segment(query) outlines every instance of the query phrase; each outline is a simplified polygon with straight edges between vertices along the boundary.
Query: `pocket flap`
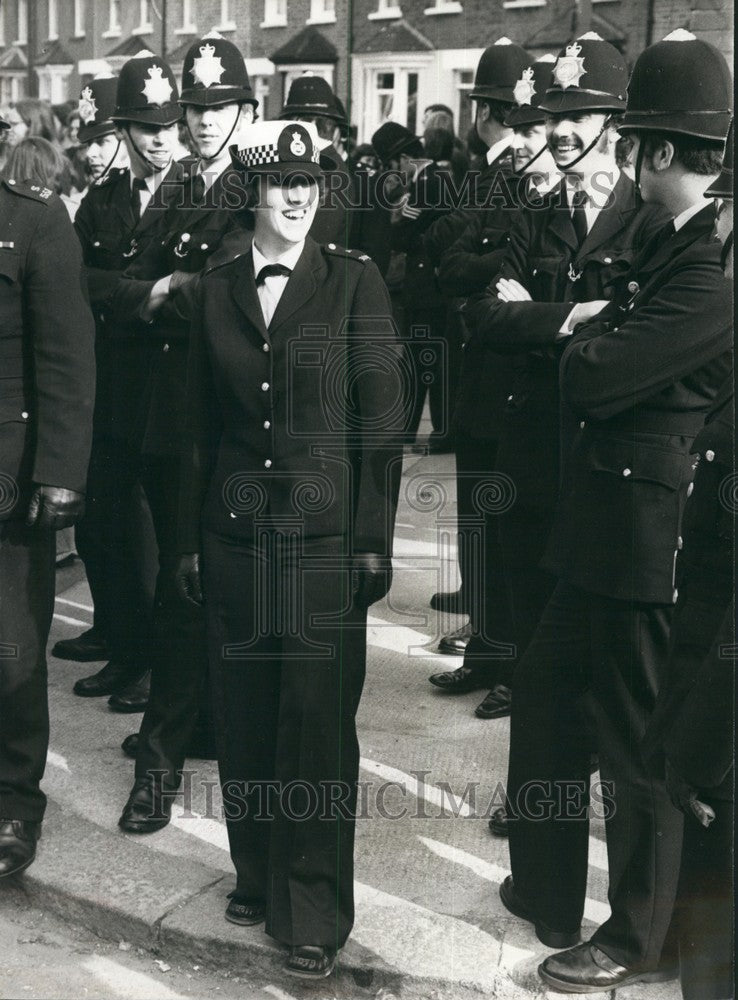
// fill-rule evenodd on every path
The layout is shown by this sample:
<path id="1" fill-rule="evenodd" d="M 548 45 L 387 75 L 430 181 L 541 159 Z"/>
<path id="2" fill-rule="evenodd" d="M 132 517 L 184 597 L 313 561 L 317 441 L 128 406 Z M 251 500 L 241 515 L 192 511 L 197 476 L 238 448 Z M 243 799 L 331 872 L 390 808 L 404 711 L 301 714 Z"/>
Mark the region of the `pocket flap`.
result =
<path id="1" fill-rule="evenodd" d="M 639 441 L 629 441 L 613 439 L 600 439 L 592 442 L 589 451 L 589 465 L 593 471 L 614 475 L 624 480 L 653 482 L 664 486 L 675 491 L 684 479 L 685 468 L 690 468 L 689 455 Z"/>

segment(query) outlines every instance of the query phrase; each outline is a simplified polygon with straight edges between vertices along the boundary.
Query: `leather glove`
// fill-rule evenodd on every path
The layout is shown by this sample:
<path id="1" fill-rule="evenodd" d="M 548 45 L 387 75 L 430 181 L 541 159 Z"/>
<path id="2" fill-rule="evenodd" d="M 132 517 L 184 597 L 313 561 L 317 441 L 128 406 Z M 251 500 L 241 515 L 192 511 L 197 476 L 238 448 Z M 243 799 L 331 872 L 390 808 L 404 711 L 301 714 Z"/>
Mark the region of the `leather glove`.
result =
<path id="1" fill-rule="evenodd" d="M 674 806 L 688 816 L 693 815 L 703 827 L 707 828 L 715 818 L 715 814 L 710 806 L 700 801 L 697 797 L 697 790 L 688 784 L 666 758 L 665 770 L 667 790 Z"/>
<path id="2" fill-rule="evenodd" d="M 352 578 L 352 593 L 355 606 L 363 610 L 383 598 L 389 591 L 392 580 L 392 569 L 391 560 L 374 553 L 367 552 L 355 555 L 353 559 Z"/>
<path id="3" fill-rule="evenodd" d="M 202 591 L 199 563 L 199 553 L 188 553 L 180 556 L 175 569 L 174 579 L 175 587 L 180 598 L 185 602 L 199 607 L 204 603 Z"/>
<path id="4" fill-rule="evenodd" d="M 85 508 L 85 495 L 75 491 L 60 487 L 45 485 L 40 485 L 35 487 L 31 497 L 26 521 L 27 525 L 46 529 L 57 530 L 71 525 L 83 516 Z"/>

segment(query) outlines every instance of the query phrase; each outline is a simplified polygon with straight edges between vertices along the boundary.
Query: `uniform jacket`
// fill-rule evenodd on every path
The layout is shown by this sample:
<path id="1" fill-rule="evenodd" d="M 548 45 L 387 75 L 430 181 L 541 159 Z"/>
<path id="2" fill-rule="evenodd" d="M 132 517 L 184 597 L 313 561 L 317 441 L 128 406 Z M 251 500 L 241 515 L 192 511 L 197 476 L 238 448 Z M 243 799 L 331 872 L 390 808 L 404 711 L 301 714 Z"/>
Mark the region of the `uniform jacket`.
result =
<path id="1" fill-rule="evenodd" d="M 533 302 L 502 302 L 497 296 L 495 276 L 484 293 L 469 300 L 465 313 L 472 334 L 469 347 L 515 356 L 513 377 L 508 385 L 502 425 L 498 467 L 514 480 L 518 506 L 552 512 L 559 489 L 559 458 L 560 414 L 557 337 L 575 303 L 611 297 L 616 280 L 628 270 L 638 251 L 667 220 L 662 212 L 647 205 L 639 208 L 633 182 L 622 172 L 613 189 L 611 202 L 599 212 L 582 245 L 578 247 L 568 205 L 562 194 L 562 183 L 545 196 L 541 205 L 520 212 L 512 231 L 498 275 L 517 280 L 530 292 Z"/>
<path id="2" fill-rule="evenodd" d="M 349 245 L 368 254 L 376 264 L 384 278 L 387 274 L 390 262 L 392 246 L 392 215 L 388 200 L 383 191 L 383 173 L 357 168 L 354 174 L 354 184 L 353 189 L 356 199 L 355 207 L 351 214 L 351 230 Z"/>
<path id="3" fill-rule="evenodd" d="M 321 157 L 331 162 L 332 166 L 324 171 L 324 182 L 325 190 L 322 202 L 317 211 L 310 230 L 311 237 L 320 244 L 333 242 L 344 247 L 348 244 L 351 224 L 351 213 L 349 209 L 353 195 L 353 181 L 347 165 L 333 144 L 321 150 Z"/>
<path id="4" fill-rule="evenodd" d="M 711 203 L 665 242 L 658 237 L 642 253 L 629 274 L 619 282 L 612 302 L 598 317 L 577 329 L 563 352 L 560 368 L 562 400 L 580 419 L 545 564 L 566 581 L 594 593 L 620 599 L 668 605 L 676 600 L 675 565 L 684 504 L 692 474 L 691 445 L 731 364 L 732 328 L 732 290 L 720 267 L 721 245 L 713 235 L 714 209 Z"/>
<path id="5" fill-rule="evenodd" d="M 143 400 L 140 439 L 142 451 L 148 454 L 175 454 L 179 452 L 184 417 L 187 359 L 191 316 L 193 285 L 174 293 L 149 322 L 143 316 L 153 286 L 159 279 L 176 271 L 198 275 L 228 236 L 234 254 L 248 246 L 251 236 L 250 213 L 243 211 L 243 192 L 238 172 L 227 168 L 214 182 L 201 205 L 192 205 L 190 190 L 194 161 L 183 161 L 184 173 L 182 182 L 174 181 L 161 193 L 170 203 L 153 240 L 128 268 L 114 289 L 109 306 L 115 328 L 120 330 L 124 323 L 135 323 L 137 333 L 150 347 L 150 360 Z"/>
<path id="6" fill-rule="evenodd" d="M 194 318 L 187 409 L 189 420 L 182 479 L 180 542 L 182 551 L 199 551 L 199 518 L 206 529 L 242 540 L 254 538 L 260 520 L 298 522 L 306 537 L 341 536 L 349 538 L 355 550 L 390 553 L 401 461 L 398 433 L 403 417 L 399 353 L 387 291 L 375 265 L 364 255 L 339 248 L 320 248 L 310 237 L 286 286 L 268 330 L 265 326 L 254 278 L 251 252 L 208 273 L 201 283 Z"/>
<path id="7" fill-rule="evenodd" d="M 84 493 L 90 449 L 95 380 L 94 325 L 83 287 L 81 254 L 64 204 L 48 190 L 3 179 L 0 183 L 0 520 L 25 516 L 32 483 L 63 487 Z"/>
<path id="8" fill-rule="evenodd" d="M 108 433 L 125 440 L 133 440 L 140 416 L 141 401 L 150 359 L 150 344 L 138 335 L 137 324 L 128 322 L 113 333 L 107 320 L 109 302 L 126 269 L 147 247 L 156 234 L 166 207 L 156 192 L 140 218 L 133 216 L 130 171 L 126 169 L 112 171 L 102 182 L 89 188 L 75 217 L 74 226 L 81 244 L 89 295 L 96 325 L 97 394 L 95 420 L 96 433 Z M 181 180 L 183 169 L 179 162 L 173 161 L 163 179 L 161 193 L 171 196 L 173 182 Z"/>

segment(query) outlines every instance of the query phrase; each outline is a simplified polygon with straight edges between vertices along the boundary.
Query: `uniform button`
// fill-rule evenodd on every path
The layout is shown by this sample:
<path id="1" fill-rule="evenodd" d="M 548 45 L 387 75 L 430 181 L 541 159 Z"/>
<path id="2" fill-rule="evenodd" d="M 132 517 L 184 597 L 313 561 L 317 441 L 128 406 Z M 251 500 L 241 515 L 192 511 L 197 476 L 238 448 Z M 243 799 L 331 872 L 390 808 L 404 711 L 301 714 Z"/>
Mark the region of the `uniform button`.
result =
<path id="1" fill-rule="evenodd" d="M 482 239 L 482 242 L 485 246 L 489 241 L 490 240 L 486 237 Z"/>
<path id="2" fill-rule="evenodd" d="M 29 418 L 29 414 L 27 411 L 23 411 L 21 414 L 22 419 L 26 420 Z"/>
<path id="3" fill-rule="evenodd" d="M 507 397 L 507 402 L 511 402 L 514 398 L 514 394 L 513 396 L 512 394 Z"/>
<path id="4" fill-rule="evenodd" d="M 634 281 L 630 281 L 628 284 L 628 291 L 632 294 L 636 294 L 639 290 L 639 286 L 638 282 Z"/>
<path id="5" fill-rule="evenodd" d="M 677 542 L 677 548 L 680 552 L 683 548 L 683 540 L 682 536 L 679 536 Z"/>
<path id="6" fill-rule="evenodd" d="M 337 249 L 337 247 L 335 243 L 331 243 L 329 244 L 328 245 L 328 249 L 333 250 Z"/>
<path id="7" fill-rule="evenodd" d="M 678 599 L 678 590 L 675 588 L 673 592 L 673 602 L 676 603 Z"/>
<path id="8" fill-rule="evenodd" d="M 236 518 L 236 514 L 232 512 L 231 511 L 229 516 L 233 519 L 235 519 Z"/>
<path id="9" fill-rule="evenodd" d="M 94 241 L 93 245 L 95 248 L 99 248 L 101 246 L 101 242 L 99 241 Z"/>
<path id="10" fill-rule="evenodd" d="M 613 330 L 613 332 L 618 332 L 619 328 L 620 327 L 614 327 Z"/>
<path id="11" fill-rule="evenodd" d="M 582 420 L 579 425 L 580 429 L 584 429 L 586 425 L 586 421 Z"/>
<path id="12" fill-rule="evenodd" d="M 271 422 L 269 420 L 265 420 L 263 424 L 263 426 L 265 430 L 269 430 L 271 426 Z"/>
<path id="13" fill-rule="evenodd" d="M 538 270 L 537 268 L 533 268 L 532 273 L 533 276 L 536 276 L 538 272 Z"/>
<path id="14" fill-rule="evenodd" d="M 170 349 L 170 345 L 167 343 L 165 343 L 163 347 L 163 352 L 165 353 L 169 351 Z"/>
<path id="15" fill-rule="evenodd" d="M 604 263 L 607 264 L 611 264 L 612 262 L 612 258 L 610 257 L 605 257 L 604 259 Z"/>
<path id="16" fill-rule="evenodd" d="M 622 474 L 624 477 L 628 477 L 632 474 L 632 470 L 629 468 L 624 468 Z"/>
<path id="17" fill-rule="evenodd" d="M 262 349 L 264 353 L 268 353 L 270 351 L 270 347 L 268 343 L 264 343 L 262 347 Z"/>
<path id="18" fill-rule="evenodd" d="M 12 178 L 8 180 L 9 185 L 14 186 L 16 183 L 15 179 L 12 179 Z"/>
<path id="19" fill-rule="evenodd" d="M 686 493 L 687 497 L 691 497 L 692 494 L 694 489 L 694 483 L 692 482 L 688 485 Z"/>
<path id="20" fill-rule="evenodd" d="M 706 461 L 711 462 L 715 459 L 715 452 L 712 450 L 707 450 L 705 453 L 705 457 Z"/>
<path id="21" fill-rule="evenodd" d="M 209 247 L 207 243 L 202 243 L 200 249 L 204 251 L 205 251 L 209 249 Z"/>
<path id="22" fill-rule="evenodd" d="M 261 390 L 265 392 L 269 390 L 269 386 L 270 387 L 268 382 L 263 382 L 261 385 Z"/>
<path id="23" fill-rule="evenodd" d="M 422 269 L 424 266 L 423 262 L 419 262 L 418 267 Z"/>
<path id="24" fill-rule="evenodd" d="M 271 468 L 272 464 L 272 462 L 270 459 L 266 459 L 264 463 L 264 467 L 267 469 Z"/>

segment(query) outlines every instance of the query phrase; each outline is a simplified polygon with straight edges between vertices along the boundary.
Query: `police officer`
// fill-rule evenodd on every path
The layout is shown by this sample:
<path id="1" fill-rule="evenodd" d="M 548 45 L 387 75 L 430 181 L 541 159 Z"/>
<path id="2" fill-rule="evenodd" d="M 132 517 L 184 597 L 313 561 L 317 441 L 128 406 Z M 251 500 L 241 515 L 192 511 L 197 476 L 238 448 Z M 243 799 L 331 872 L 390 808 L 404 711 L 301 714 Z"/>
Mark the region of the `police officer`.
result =
<path id="1" fill-rule="evenodd" d="M 577 420 L 563 471 L 561 493 L 544 565 L 560 578 L 515 676 L 507 800 L 516 818 L 510 822 L 510 848 L 514 882 L 503 883 L 503 903 L 538 926 L 577 936 L 586 894 L 590 737 L 582 739 L 573 710 L 586 690 L 604 790 L 611 915 L 587 942 L 544 960 L 539 971 L 547 984 L 564 991 L 608 991 L 624 984 L 667 977 L 665 946 L 675 896 L 682 829 L 663 782 L 648 774 L 640 746 L 665 670 L 675 592 L 674 565 L 691 466 L 690 447 L 730 366 L 732 314 L 730 290 L 720 267 L 721 245 L 713 238 L 714 207 L 705 207 L 704 191 L 718 174 L 729 121 L 732 86 L 727 63 L 715 48 L 682 32 L 644 51 L 633 69 L 623 127 L 633 137 L 637 179 L 644 202 L 662 205 L 673 218 L 641 251 L 626 274 L 616 280 L 611 302 L 567 337 L 560 363 L 561 400 Z M 534 821 L 543 793 L 569 788 L 567 800 Z M 580 74 L 582 54 L 572 50 L 565 77 Z"/>
<path id="2" fill-rule="evenodd" d="M 55 530 L 71 524 L 82 514 L 91 441 L 94 394 L 94 323 L 83 291 L 81 255 L 65 207 L 50 189 L 26 185 L 9 178 L 0 181 L 0 354 L 0 567 L 0 877 L 12 875 L 32 864 L 47 800 L 39 786 L 45 768 L 49 730 L 45 649 L 54 607 Z"/>
<path id="3" fill-rule="evenodd" d="M 74 692 L 85 697 L 109 695 L 111 709 L 126 712 L 144 711 L 149 690 L 150 613 L 142 582 L 142 567 L 156 560 L 156 554 L 137 551 L 133 539 L 146 539 L 153 548 L 146 518 L 138 517 L 139 525 L 130 524 L 137 509 L 137 421 L 141 408 L 145 375 L 150 358 L 148 346 L 129 323 L 115 329 L 106 319 L 107 303 L 124 271 L 153 239 L 165 206 L 156 199 L 162 183 L 181 179 L 182 167 L 172 159 L 181 111 L 176 82 L 168 64 L 145 49 L 124 65 L 117 83 L 116 102 L 110 117 L 129 154 L 130 168 L 112 169 L 87 192 L 74 221 L 82 247 L 89 292 L 96 319 L 97 400 L 93 448 L 88 483 L 86 516 L 77 526 L 77 546 L 83 558 L 96 612 L 108 622 L 107 639 L 111 660 L 97 674 L 77 681 Z M 171 194 L 171 184 L 165 183 L 162 192 Z"/>
<path id="4" fill-rule="evenodd" d="M 125 751 L 136 752 L 136 779 L 119 822 L 122 829 L 134 833 L 154 832 L 169 821 L 172 791 L 178 787 L 186 753 L 212 755 L 212 734 L 204 695 L 206 664 L 204 622 L 201 610 L 182 604 L 174 589 L 173 572 L 176 556 L 175 526 L 177 511 L 180 439 L 185 419 L 185 390 L 192 290 L 204 265 L 220 251 L 227 258 L 250 245 L 251 225 L 243 209 L 243 191 L 231 166 L 227 145 L 253 120 L 256 104 L 242 55 L 234 45 L 214 32 L 193 43 L 184 60 L 180 100 L 198 159 L 184 162 L 183 182 L 171 186 L 171 202 L 150 245 L 132 263 L 110 299 L 116 323 L 137 321 L 138 334 L 152 349 L 144 394 L 139 472 L 154 522 L 160 562 L 154 613 L 155 647 L 150 698 L 137 740 L 126 739 Z"/>
<path id="5" fill-rule="evenodd" d="M 318 133 L 321 152 L 327 165 L 323 178 L 324 190 L 323 199 L 314 220 L 311 235 L 318 243 L 334 242 L 345 246 L 349 244 L 351 217 L 349 210 L 353 192 L 353 182 L 344 158 L 339 150 L 341 143 L 341 132 L 348 124 L 345 111 L 330 85 L 323 77 L 306 74 L 295 79 L 292 83 L 283 109 L 279 117 L 284 120 L 295 120 L 314 123 Z"/>
<path id="6" fill-rule="evenodd" d="M 92 187 L 128 167 L 127 149 L 121 138 L 116 135 L 116 127 L 112 117 L 116 104 L 117 77 L 108 76 L 94 79 L 82 89 L 78 104 L 80 118 L 79 139 L 86 148 L 86 164 Z M 75 532 L 76 547 L 85 565 L 93 599 L 94 611 L 93 626 L 75 638 L 56 641 L 51 654 L 59 658 L 85 662 L 104 660 L 110 655 L 110 632 L 114 627 L 109 604 L 105 599 L 101 568 L 104 561 L 99 534 L 82 527 Z M 117 686 L 127 683 L 129 671 L 124 670 L 117 678 Z M 82 523 L 90 524 L 90 511 Z"/>
<path id="7" fill-rule="evenodd" d="M 237 885 L 226 911 L 227 919 L 246 925 L 266 921 L 267 933 L 290 947 L 285 970 L 311 980 L 328 975 L 353 923 L 353 838 L 359 755 L 355 721 L 365 673 L 367 607 L 386 593 L 390 580 L 389 559 L 399 481 L 402 376 L 388 295 L 377 269 L 367 256 L 331 244 L 320 248 L 308 234 L 317 208 L 320 170 L 317 133 L 311 124 L 279 121 L 254 125 L 232 153 L 249 184 L 256 220 L 252 251 L 208 273 L 201 283 L 193 331 L 187 409 L 191 423 L 182 482 L 180 587 L 188 600 L 201 600 L 199 562 L 201 557 L 220 771 Z"/>
<path id="8" fill-rule="evenodd" d="M 473 565 L 478 581 L 466 587 L 472 630 L 462 667 L 432 675 L 429 681 L 445 693 L 461 694 L 487 685 L 492 689 L 476 710 L 477 717 L 492 719 L 509 713 L 509 692 L 514 653 L 510 602 L 503 574 L 498 523 L 499 510 L 478 508 L 481 491 L 498 491 L 502 482 L 495 470 L 498 438 L 504 400 L 513 379 L 512 364 L 472 336 L 463 319 L 460 326 L 466 339 L 453 419 L 457 468 L 457 498 L 459 505 L 459 565 Z M 539 201 L 539 186 L 551 186 L 559 177 L 546 140 L 543 112 L 540 105 L 550 84 L 553 59 L 550 55 L 526 68 L 513 89 L 516 105 L 508 112 L 504 122 L 514 131 L 511 140 L 514 170 L 497 189 L 495 203 L 475 213 L 459 239 L 441 256 L 438 283 L 448 296 L 462 301 L 468 295 L 481 293 L 500 269 L 507 248 L 508 234 L 520 209 Z M 481 552 L 475 561 L 471 551 Z"/>

